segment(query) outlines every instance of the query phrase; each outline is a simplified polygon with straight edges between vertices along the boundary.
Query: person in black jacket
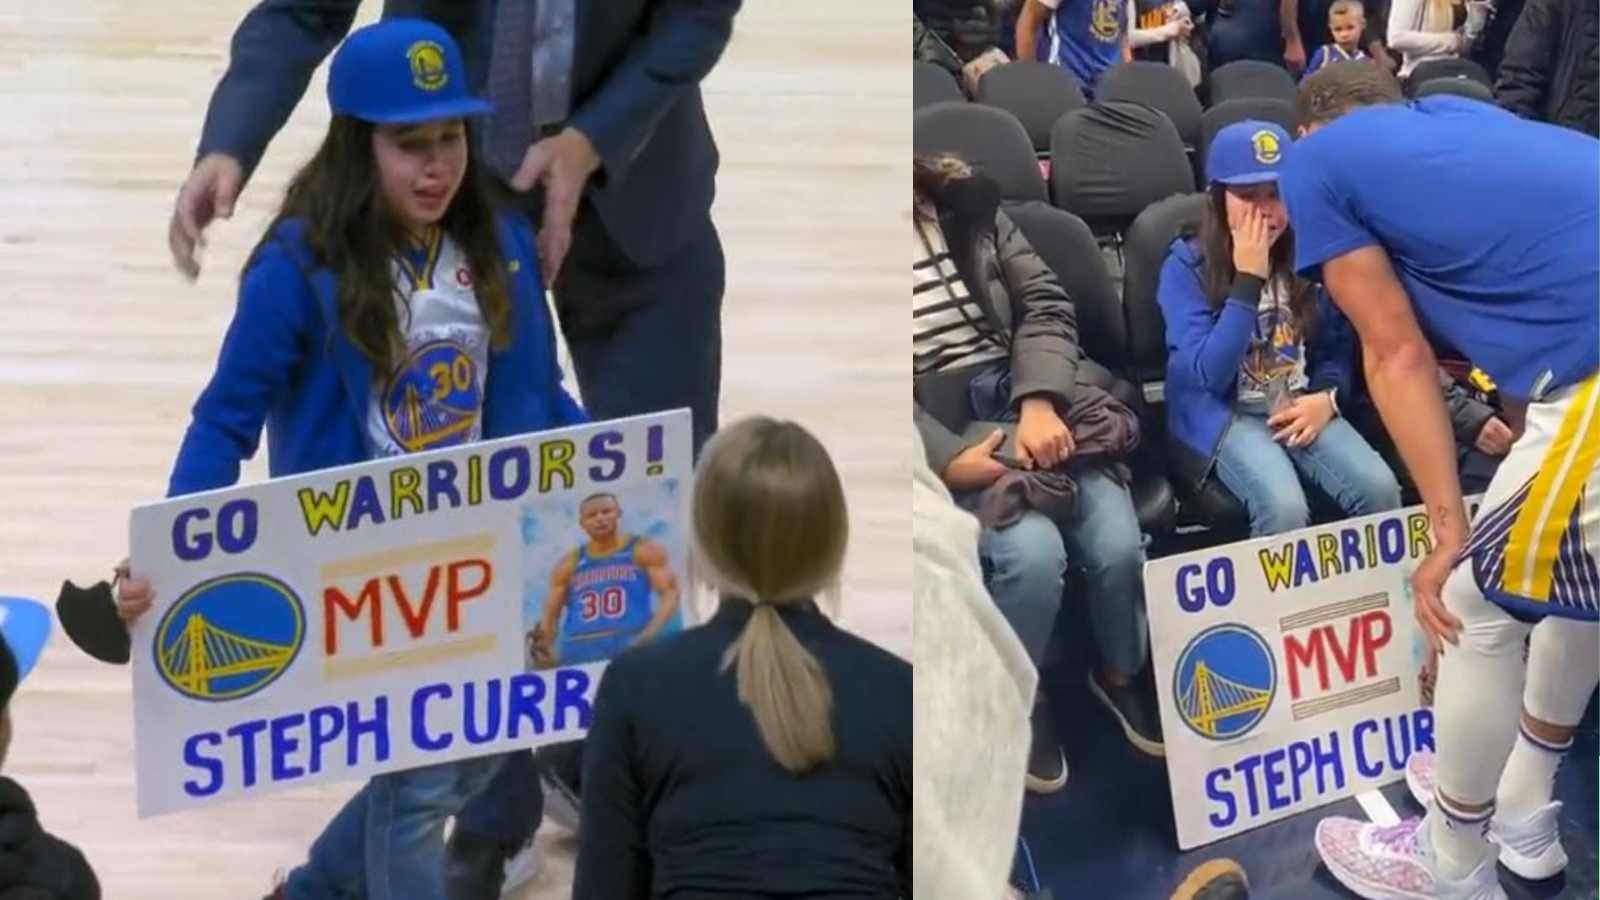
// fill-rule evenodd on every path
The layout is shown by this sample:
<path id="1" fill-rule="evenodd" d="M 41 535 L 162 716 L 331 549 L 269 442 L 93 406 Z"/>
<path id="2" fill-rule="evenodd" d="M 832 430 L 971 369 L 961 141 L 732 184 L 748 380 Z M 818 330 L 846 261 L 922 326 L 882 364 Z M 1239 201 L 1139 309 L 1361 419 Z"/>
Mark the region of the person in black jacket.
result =
<path id="1" fill-rule="evenodd" d="M 1549 122 L 1600 138 L 1600 87 L 1596 87 L 1600 62 L 1600 8 L 1591 0 L 1528 0 L 1508 39 L 1500 63 L 1496 95 L 1501 106 L 1525 118 Z"/>
<path id="2" fill-rule="evenodd" d="M 962 161 L 946 157 L 915 160 L 912 322 L 914 420 L 922 436 L 930 468 L 941 477 L 961 505 L 972 510 L 982 492 L 1008 472 L 997 451 L 1024 467 L 1054 469 L 1076 453 L 1076 440 L 1063 419 L 1089 389 L 1109 386 L 1111 374 L 1080 353 L 1075 310 L 1058 279 L 999 205 L 999 190 L 991 179 L 973 174 Z M 989 591 L 1037 666 L 1041 662 L 1062 601 L 1063 577 L 1069 558 L 1084 574 L 1089 623 L 1100 660 L 1089 680 L 1091 692 L 1109 710 L 1134 748 L 1154 757 L 1164 752 L 1152 685 L 1146 683 L 1148 640 L 1142 580 L 1144 556 L 1140 529 L 1129 491 L 1105 465 L 1073 469 L 1078 495 L 1073 513 L 1057 522 L 1032 509 L 1011 525 L 982 529 L 979 543 Z M 1036 707 L 1027 786 L 1036 793 L 1059 790 L 1068 772 L 1046 708 Z M 1015 422 L 1015 448 L 1002 448 L 1003 433 L 975 423 Z"/>
<path id="3" fill-rule="evenodd" d="M 76 848 L 43 830 L 31 798 L 20 784 L 8 777 L 0 777 L 0 900 L 99 900 L 101 893 L 97 878 L 81 852 Z M 49 612 L 40 606 L 37 615 L 25 615 L 15 609 L 7 609 L 0 621 L 0 768 L 9 749 L 13 732 L 9 704 L 20 682 L 32 668 L 48 634 Z"/>
<path id="4" fill-rule="evenodd" d="M 848 516 L 842 484 L 825 448 L 795 423 L 754 416 L 726 427 L 710 440 L 699 463 L 691 501 L 690 536 L 697 579 L 720 597 L 720 606 L 707 623 L 615 657 L 600 683 L 584 762 L 582 822 L 573 900 L 642 900 L 667 897 L 741 897 L 910 898 L 911 888 L 912 669 L 909 663 L 832 623 L 848 537 Z"/>

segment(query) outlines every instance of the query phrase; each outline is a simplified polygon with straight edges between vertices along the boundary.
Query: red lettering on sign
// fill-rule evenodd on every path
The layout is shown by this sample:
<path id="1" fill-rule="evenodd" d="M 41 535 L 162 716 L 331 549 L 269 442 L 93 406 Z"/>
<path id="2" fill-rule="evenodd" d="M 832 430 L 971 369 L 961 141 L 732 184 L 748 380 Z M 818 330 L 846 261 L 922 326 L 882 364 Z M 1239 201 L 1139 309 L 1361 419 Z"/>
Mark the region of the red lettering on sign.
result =
<path id="1" fill-rule="evenodd" d="M 429 566 L 424 584 L 408 586 L 400 574 L 387 574 L 366 579 L 353 601 L 339 586 L 329 585 L 324 588 L 324 647 L 326 656 L 331 657 L 338 654 L 338 632 L 341 619 L 359 623 L 366 616 L 370 629 L 371 649 L 384 647 L 383 611 L 389 597 L 404 621 L 407 632 L 413 640 L 425 638 L 433 618 L 432 613 L 442 580 L 444 589 L 444 631 L 453 633 L 461 629 L 461 606 L 486 593 L 493 583 L 493 570 L 488 560 L 476 558 Z"/>
<path id="2" fill-rule="evenodd" d="M 1291 699 L 1297 700 L 1310 691 L 1310 685 L 1302 689 L 1301 671 L 1314 669 L 1316 693 L 1326 693 L 1332 688 L 1328 659 L 1330 653 L 1342 686 L 1373 677 L 1378 674 L 1377 653 L 1393 638 L 1393 628 L 1387 610 L 1371 610 L 1348 620 L 1343 639 L 1335 625 L 1321 625 L 1302 637 L 1284 635 L 1284 652 L 1289 681 Z"/>

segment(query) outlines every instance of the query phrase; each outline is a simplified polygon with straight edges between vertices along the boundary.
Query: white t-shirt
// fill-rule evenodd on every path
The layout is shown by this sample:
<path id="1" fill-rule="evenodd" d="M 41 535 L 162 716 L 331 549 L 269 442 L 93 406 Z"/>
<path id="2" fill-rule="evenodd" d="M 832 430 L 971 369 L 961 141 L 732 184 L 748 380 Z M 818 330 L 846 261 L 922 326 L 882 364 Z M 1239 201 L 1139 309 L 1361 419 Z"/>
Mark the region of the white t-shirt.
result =
<path id="1" fill-rule="evenodd" d="M 375 458 L 449 447 L 476 441 L 482 437 L 482 410 L 488 363 L 490 332 L 478 306 L 469 265 L 459 247 L 436 228 L 431 231 L 426 245 L 394 261 L 394 276 L 403 293 L 396 301 L 406 351 L 394 372 L 374 379 L 367 426 L 369 448 Z"/>

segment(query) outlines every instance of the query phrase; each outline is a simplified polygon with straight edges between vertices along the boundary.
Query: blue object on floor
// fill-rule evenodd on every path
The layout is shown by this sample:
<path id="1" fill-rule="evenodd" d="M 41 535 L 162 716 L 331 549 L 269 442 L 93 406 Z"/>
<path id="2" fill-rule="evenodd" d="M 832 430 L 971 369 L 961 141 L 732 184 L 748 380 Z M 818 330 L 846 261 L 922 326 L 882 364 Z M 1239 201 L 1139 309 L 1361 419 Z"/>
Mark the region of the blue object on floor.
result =
<path id="1" fill-rule="evenodd" d="M 1251 884 L 1251 900 L 1347 900 L 1351 897 L 1321 864 L 1311 843 L 1317 821 L 1331 815 L 1366 818 L 1355 799 L 1347 799 L 1187 852 L 1178 852 L 1165 761 L 1144 756 L 1132 747 L 1086 687 L 1087 662 L 1080 647 L 1065 647 L 1063 658 L 1047 665 L 1040 679 L 1061 733 L 1072 776 L 1064 791 L 1048 796 L 1028 795 L 1021 828 L 1041 883 L 1058 897 L 1103 900 L 1167 900 L 1184 875 L 1208 858 L 1230 857 L 1244 866 Z M 1502 880 L 1511 900 L 1599 897 L 1597 835 L 1600 831 L 1600 745 L 1596 732 L 1596 701 L 1592 701 L 1555 783 L 1555 798 L 1563 800 L 1562 837 L 1570 862 L 1564 875 L 1542 882 L 1526 882 L 1501 869 Z M 1384 789 L 1384 795 L 1402 818 L 1422 813 L 1402 781 Z M 1061 619 L 1081 614 L 1082 608 L 1068 600 Z"/>

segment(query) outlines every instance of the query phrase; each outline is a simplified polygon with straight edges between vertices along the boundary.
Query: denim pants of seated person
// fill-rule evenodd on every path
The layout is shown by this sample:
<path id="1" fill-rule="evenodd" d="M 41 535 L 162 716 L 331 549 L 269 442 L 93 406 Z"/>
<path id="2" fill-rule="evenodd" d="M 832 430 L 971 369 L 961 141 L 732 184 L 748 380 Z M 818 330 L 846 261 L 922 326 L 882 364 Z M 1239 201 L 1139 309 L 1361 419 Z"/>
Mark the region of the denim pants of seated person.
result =
<path id="1" fill-rule="evenodd" d="M 1074 512 L 1060 524 L 1031 509 L 1016 522 L 1003 528 L 985 528 L 980 532 L 979 552 L 990 596 L 1019 637 L 1036 667 L 1041 663 L 1062 602 L 1063 581 L 1069 558 L 1084 572 L 1088 624 L 1102 663 L 1115 673 L 1130 676 L 1142 670 L 1147 659 L 1148 639 L 1142 576 L 1144 558 L 1143 539 L 1128 489 L 1102 470 L 1074 473 L 1079 492 Z M 968 509 L 976 509 L 977 493 L 959 498 Z"/>
<path id="2" fill-rule="evenodd" d="M 1332 497 L 1347 516 L 1369 515 L 1400 507 L 1400 487 L 1388 464 L 1344 418 L 1335 417 L 1308 447 L 1287 447 L 1273 439 L 1273 431 L 1262 416 L 1236 413 L 1223 439 L 1216 461 L 1216 476 L 1245 506 L 1250 518 L 1251 537 L 1268 536 L 1309 526 L 1310 514 L 1302 477 Z"/>
<path id="3" fill-rule="evenodd" d="M 444 823 L 489 783 L 506 758 L 505 753 L 376 775 L 342 807 L 311 846 L 307 863 L 290 872 L 285 887 L 289 900 L 445 900 Z"/>

